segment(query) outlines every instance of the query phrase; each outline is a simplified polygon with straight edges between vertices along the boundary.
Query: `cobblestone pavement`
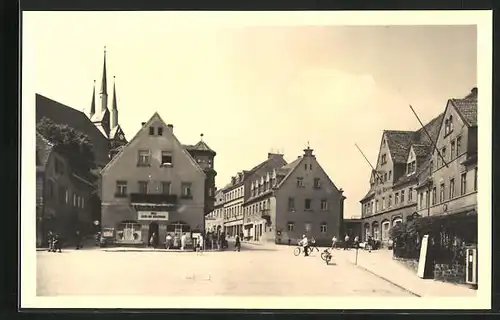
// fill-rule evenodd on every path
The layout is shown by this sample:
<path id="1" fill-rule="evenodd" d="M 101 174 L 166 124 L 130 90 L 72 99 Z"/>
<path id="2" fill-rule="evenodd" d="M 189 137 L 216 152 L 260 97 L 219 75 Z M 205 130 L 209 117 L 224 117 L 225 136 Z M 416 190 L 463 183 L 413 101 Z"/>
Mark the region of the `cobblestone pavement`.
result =
<path id="1" fill-rule="evenodd" d="M 321 260 L 319 251 L 309 257 L 293 256 L 293 247 L 268 245 L 264 246 L 245 244 L 241 251 L 206 252 L 201 255 L 191 252 L 108 252 L 99 249 L 91 250 L 66 250 L 61 253 L 37 252 L 37 295 L 42 296 L 69 295 L 150 295 L 159 296 L 166 295 L 195 296 L 220 295 L 243 296 L 253 295 L 288 296 L 306 295 L 329 296 L 394 296 L 407 297 L 411 295 L 403 290 L 353 265 L 344 259 L 333 260 L 331 265 L 327 265 Z"/>

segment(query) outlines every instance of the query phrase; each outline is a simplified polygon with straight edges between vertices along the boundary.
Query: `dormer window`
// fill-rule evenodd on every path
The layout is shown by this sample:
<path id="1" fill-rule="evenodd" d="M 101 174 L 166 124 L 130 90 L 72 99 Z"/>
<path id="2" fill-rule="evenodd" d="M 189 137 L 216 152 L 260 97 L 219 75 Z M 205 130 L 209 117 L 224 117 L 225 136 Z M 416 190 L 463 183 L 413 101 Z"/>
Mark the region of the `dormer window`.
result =
<path id="1" fill-rule="evenodd" d="M 414 160 L 408 163 L 407 164 L 407 173 L 408 175 L 412 174 L 416 172 L 416 161 Z"/>
<path id="2" fill-rule="evenodd" d="M 453 131 L 453 118 L 451 114 L 449 117 L 450 118 L 445 119 L 445 135 L 447 135 Z"/>

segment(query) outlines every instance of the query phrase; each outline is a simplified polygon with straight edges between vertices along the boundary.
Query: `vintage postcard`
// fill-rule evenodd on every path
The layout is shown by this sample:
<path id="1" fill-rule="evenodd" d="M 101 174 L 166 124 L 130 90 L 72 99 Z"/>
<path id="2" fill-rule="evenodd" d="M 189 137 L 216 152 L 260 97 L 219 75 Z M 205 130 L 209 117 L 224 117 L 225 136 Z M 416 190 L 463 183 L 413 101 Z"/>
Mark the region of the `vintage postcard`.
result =
<path id="1" fill-rule="evenodd" d="M 491 123 L 492 13 L 487 11 L 343 12 L 45 12 L 22 13 L 22 203 L 21 308 L 121 308 L 400 309 L 485 309 L 491 306 Z"/>

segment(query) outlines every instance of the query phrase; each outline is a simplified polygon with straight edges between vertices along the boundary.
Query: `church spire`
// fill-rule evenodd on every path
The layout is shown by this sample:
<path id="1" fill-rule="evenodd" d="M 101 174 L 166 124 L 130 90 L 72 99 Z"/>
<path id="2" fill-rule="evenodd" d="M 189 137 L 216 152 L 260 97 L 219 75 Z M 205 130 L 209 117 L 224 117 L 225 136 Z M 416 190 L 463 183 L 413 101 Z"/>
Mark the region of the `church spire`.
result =
<path id="1" fill-rule="evenodd" d="M 94 80 L 93 90 L 92 97 L 91 105 L 89 114 L 89 118 L 92 118 L 95 113 L 95 85 L 96 81 Z"/>
<path id="2" fill-rule="evenodd" d="M 100 95 L 107 95 L 107 79 L 106 60 L 106 47 L 104 47 L 104 57 L 103 70 L 102 79 Z"/>
<path id="3" fill-rule="evenodd" d="M 115 76 L 113 76 L 114 81 L 113 84 L 113 97 L 112 104 L 111 123 L 111 129 L 115 128 L 118 124 L 118 115 L 117 102 Z"/>

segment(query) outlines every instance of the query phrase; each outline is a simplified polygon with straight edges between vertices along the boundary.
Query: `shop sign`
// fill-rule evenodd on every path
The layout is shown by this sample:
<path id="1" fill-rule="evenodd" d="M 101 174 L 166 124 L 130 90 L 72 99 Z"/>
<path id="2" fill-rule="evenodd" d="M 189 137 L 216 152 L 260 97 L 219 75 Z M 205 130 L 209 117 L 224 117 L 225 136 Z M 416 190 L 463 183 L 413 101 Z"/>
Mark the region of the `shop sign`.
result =
<path id="1" fill-rule="evenodd" d="M 164 221 L 168 220 L 168 212 L 157 212 L 143 211 L 139 211 L 138 214 L 138 220 L 149 220 Z"/>
<path id="2" fill-rule="evenodd" d="M 102 230 L 102 236 L 105 237 L 113 237 L 114 235 L 114 229 L 112 228 L 107 228 Z"/>

